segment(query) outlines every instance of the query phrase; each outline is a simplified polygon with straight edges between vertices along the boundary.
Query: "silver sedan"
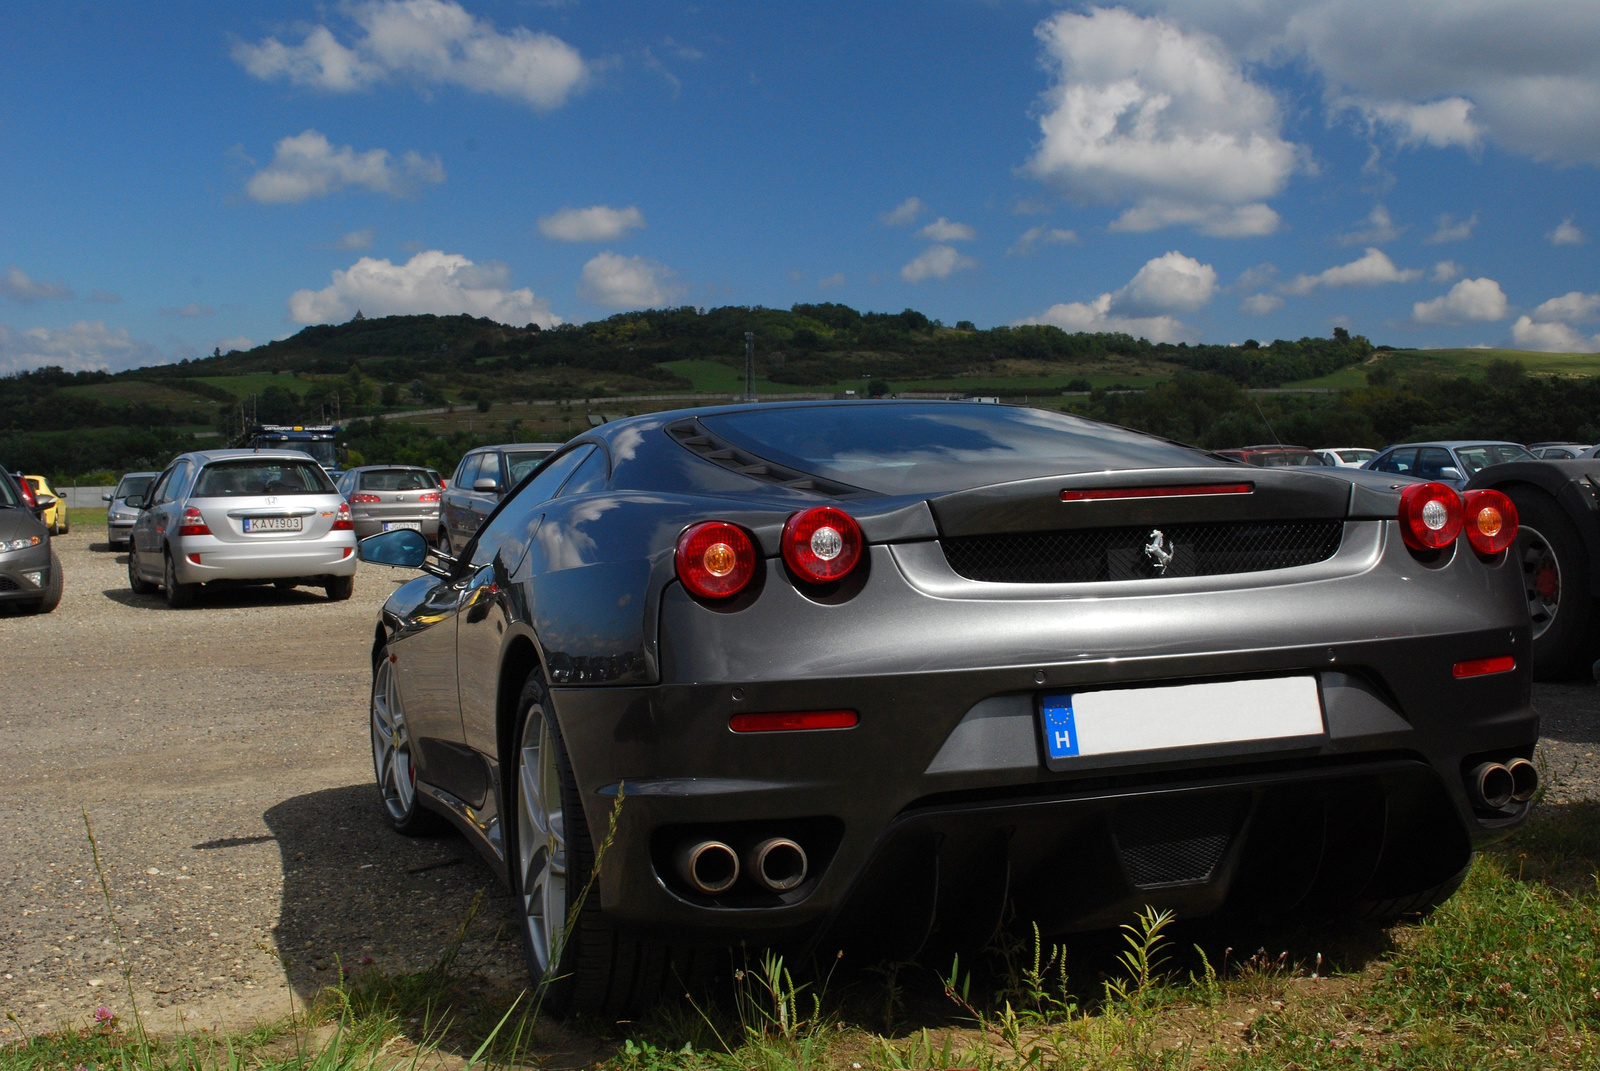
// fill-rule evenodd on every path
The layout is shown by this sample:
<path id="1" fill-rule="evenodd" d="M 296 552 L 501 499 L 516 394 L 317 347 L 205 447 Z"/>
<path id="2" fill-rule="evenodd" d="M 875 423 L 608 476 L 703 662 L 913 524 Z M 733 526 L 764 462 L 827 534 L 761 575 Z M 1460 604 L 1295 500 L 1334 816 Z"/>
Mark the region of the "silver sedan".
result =
<path id="1" fill-rule="evenodd" d="M 191 604 L 203 585 L 221 581 L 272 582 L 283 588 L 301 584 L 324 587 L 330 600 L 348 600 L 353 590 L 356 537 L 349 507 L 319 464 L 298 451 L 224 450 L 182 454 L 167 467 L 148 493 L 127 500 L 141 511 L 133 529 L 128 568 L 130 587 L 139 594 L 164 589 L 169 606 L 180 607 Z"/>

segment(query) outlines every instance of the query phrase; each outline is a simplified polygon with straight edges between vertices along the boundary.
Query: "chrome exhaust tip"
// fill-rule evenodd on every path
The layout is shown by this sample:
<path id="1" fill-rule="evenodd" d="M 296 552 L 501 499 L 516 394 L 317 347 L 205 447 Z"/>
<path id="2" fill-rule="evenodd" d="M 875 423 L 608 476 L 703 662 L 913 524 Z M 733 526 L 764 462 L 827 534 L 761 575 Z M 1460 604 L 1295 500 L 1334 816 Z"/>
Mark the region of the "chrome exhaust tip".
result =
<path id="1" fill-rule="evenodd" d="M 1537 768 L 1531 761 L 1521 758 L 1516 758 L 1507 763 L 1506 767 L 1512 779 L 1511 799 L 1520 803 L 1530 801 L 1538 790 L 1539 776 Z"/>
<path id="2" fill-rule="evenodd" d="M 726 891 L 734 885 L 740 875 L 740 861 L 736 852 L 728 845 L 720 841 L 707 840 L 685 844 L 676 853 L 675 862 L 678 873 L 687 884 L 696 891 L 705 894 L 718 894 Z"/>
<path id="3" fill-rule="evenodd" d="M 747 853 L 746 862 L 749 871 L 758 884 L 771 891 L 782 892 L 795 888 L 805 880 L 808 870 L 808 858 L 803 848 L 791 838 L 773 837 L 762 841 L 751 848 Z"/>
<path id="4" fill-rule="evenodd" d="M 1469 775 L 1468 783 L 1476 804 L 1495 810 L 1502 809 L 1512 802 L 1515 784 L 1512 773 L 1504 764 L 1490 762 L 1477 765 Z"/>

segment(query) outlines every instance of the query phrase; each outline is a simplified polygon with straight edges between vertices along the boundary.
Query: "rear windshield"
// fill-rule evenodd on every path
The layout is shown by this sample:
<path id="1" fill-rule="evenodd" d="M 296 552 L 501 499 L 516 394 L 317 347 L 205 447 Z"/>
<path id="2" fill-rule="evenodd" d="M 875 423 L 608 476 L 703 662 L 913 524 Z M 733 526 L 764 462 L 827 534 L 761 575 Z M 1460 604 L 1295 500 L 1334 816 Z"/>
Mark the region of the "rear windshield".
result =
<path id="1" fill-rule="evenodd" d="M 1471 477 L 1484 467 L 1507 462 L 1534 460 L 1533 455 L 1522 446 L 1511 444 L 1488 444 L 1476 446 L 1459 447 L 1454 451 L 1466 470 L 1464 476 Z"/>
<path id="2" fill-rule="evenodd" d="M 308 459 L 252 459 L 212 462 L 202 472 L 190 497 L 204 498 L 273 495 L 330 494 L 336 491 L 322 468 Z"/>
<path id="3" fill-rule="evenodd" d="M 424 489 L 436 486 L 425 471 L 418 469 L 382 469 L 362 472 L 360 476 L 360 489 L 372 491 L 404 491 Z"/>
<path id="4" fill-rule="evenodd" d="M 1248 453 L 1245 458 L 1249 463 L 1263 467 L 1323 466 L 1327 464 L 1320 454 L 1308 451 L 1261 451 Z"/>
<path id="5" fill-rule="evenodd" d="M 818 476 L 889 494 L 929 493 L 1034 477 L 1102 469 L 1203 465 L 1211 462 L 1199 452 L 1130 431 L 1047 410 L 989 404 L 861 402 L 830 406 L 777 407 L 703 416 L 702 422 L 715 433 L 762 457 Z"/>
<path id="6" fill-rule="evenodd" d="M 124 477 L 119 483 L 112 497 L 121 499 L 136 495 L 143 495 L 148 491 L 155 478 L 152 474 L 148 476 L 132 476 Z"/>
<path id="7" fill-rule="evenodd" d="M 1337 456 L 1343 461 L 1351 463 L 1363 463 L 1370 460 L 1376 456 L 1376 450 L 1341 450 L 1336 452 Z"/>

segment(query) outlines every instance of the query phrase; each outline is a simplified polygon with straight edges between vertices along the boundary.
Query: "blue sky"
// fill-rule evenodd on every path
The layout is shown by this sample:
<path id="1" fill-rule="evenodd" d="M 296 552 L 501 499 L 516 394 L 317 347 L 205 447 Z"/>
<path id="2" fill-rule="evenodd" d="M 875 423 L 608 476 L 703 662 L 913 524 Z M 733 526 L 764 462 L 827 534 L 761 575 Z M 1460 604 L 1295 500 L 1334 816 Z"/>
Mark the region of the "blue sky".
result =
<path id="1" fill-rule="evenodd" d="M 534 3 L 521 0 L 357 0 L 339 3 L 9 4 L 0 64 L 0 373 L 47 363 L 113 369 L 255 344 L 354 313 L 469 312 L 513 323 L 581 321 L 651 304 L 788 304 L 822 300 L 991 325 L 1030 321 L 1214 343 L 1325 333 L 1336 323 L 1393 345 L 1510 345 L 1549 350 L 1600 350 L 1600 284 L 1593 240 L 1600 235 L 1600 4 L 1494 0 L 1396 4 L 1389 0 L 1132 0 L 1124 6 L 934 0 L 921 3 Z"/>

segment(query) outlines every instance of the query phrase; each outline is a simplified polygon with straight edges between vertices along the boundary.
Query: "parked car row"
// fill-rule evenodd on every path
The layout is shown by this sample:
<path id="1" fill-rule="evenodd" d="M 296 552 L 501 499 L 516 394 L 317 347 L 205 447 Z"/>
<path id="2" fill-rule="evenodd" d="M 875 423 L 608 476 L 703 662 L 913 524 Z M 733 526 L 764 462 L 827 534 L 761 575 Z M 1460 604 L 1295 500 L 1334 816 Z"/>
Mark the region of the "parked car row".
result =
<path id="1" fill-rule="evenodd" d="M 1391 916 L 1440 903 L 1459 883 L 1474 848 L 1522 823 L 1537 787 L 1537 718 L 1528 701 L 1533 651 L 1515 509 L 1505 493 L 1341 465 L 1298 464 L 1252 468 L 1121 428 L 1019 406 L 907 401 L 738 405 L 631 417 L 593 428 L 518 471 L 506 446 L 469 453 L 443 496 L 447 553 L 416 529 L 375 534 L 359 544 L 362 561 L 421 570 L 387 599 L 376 621 L 369 720 L 378 795 L 389 823 L 409 835 L 447 818 L 475 845 L 516 896 L 530 973 L 551 1007 L 622 1015 L 673 983 L 685 948 L 745 941 L 911 957 L 933 933 L 954 949 L 984 948 L 1010 906 L 1051 934 L 1113 926 L 1146 904 L 1192 917 L 1220 911 Z"/>

